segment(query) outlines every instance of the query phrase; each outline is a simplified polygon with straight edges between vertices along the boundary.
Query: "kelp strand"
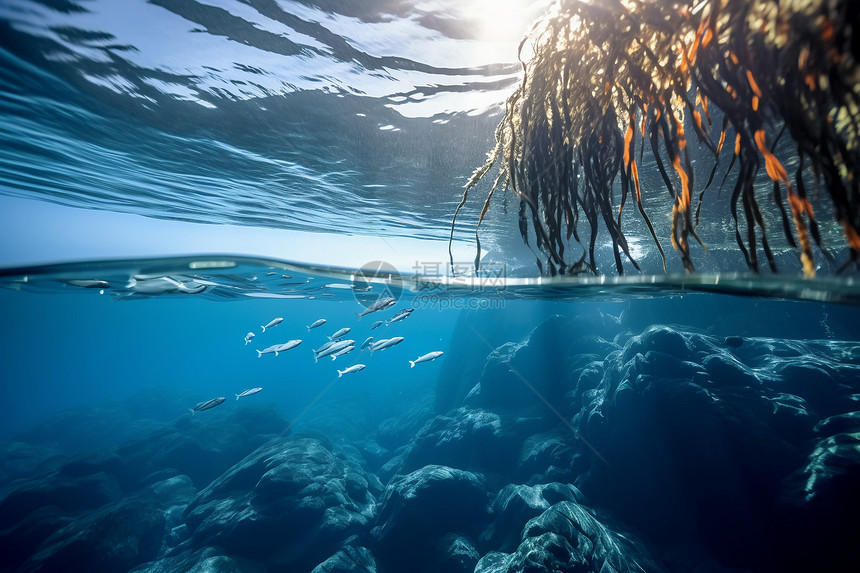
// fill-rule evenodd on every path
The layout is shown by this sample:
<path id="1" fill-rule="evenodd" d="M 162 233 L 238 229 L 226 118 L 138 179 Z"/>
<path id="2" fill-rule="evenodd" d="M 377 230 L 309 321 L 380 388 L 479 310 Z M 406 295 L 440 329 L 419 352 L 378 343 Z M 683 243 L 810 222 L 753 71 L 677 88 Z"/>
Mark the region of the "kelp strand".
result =
<path id="1" fill-rule="evenodd" d="M 662 0 L 561 0 L 550 15 L 532 30 L 518 48 L 524 77 L 506 103 L 505 115 L 495 132 L 496 145 L 485 163 L 471 175 L 451 226 L 470 192 L 496 164 L 500 171 L 482 207 L 475 232 L 486 215 L 496 189 L 510 189 L 520 202 L 518 225 L 526 245 L 532 228 L 539 269 L 552 274 L 599 273 L 594 253 L 600 227 L 609 234 L 617 274 L 624 273 L 625 262 L 638 270 L 622 226 L 622 214 L 631 195 L 666 268 L 666 257 L 642 198 L 657 191 L 643 188 L 640 171 L 647 151 L 672 202 L 670 241 L 687 272 L 695 271 L 691 238 L 707 251 L 697 231 L 706 191 L 712 186 L 728 134 L 735 134 L 735 146 L 719 190 L 738 166 L 729 203 L 738 245 L 750 270 L 759 271 L 759 251 L 772 271 L 778 271 L 764 213 L 753 185 L 763 166 L 774 190 L 767 197 L 778 205 L 780 226 L 788 244 L 797 251 L 804 276 L 814 276 L 813 242 L 820 247 L 820 231 L 803 179 L 810 175 L 827 190 L 837 223 L 842 226 L 853 263 L 860 253 L 860 86 L 860 73 L 852 33 L 860 23 L 848 0 L 702 0 L 690 5 Z M 714 158 L 704 186 L 698 189 L 687 141 L 687 128 Z M 776 146 L 784 130 L 791 139 L 799 165 L 791 178 L 776 153 L 785 153 L 786 145 Z M 711 139 L 712 112 L 723 116 L 717 138 Z M 581 249 L 569 264 L 571 238 Z M 522 56 L 527 42 L 534 54 L 527 62 Z"/>

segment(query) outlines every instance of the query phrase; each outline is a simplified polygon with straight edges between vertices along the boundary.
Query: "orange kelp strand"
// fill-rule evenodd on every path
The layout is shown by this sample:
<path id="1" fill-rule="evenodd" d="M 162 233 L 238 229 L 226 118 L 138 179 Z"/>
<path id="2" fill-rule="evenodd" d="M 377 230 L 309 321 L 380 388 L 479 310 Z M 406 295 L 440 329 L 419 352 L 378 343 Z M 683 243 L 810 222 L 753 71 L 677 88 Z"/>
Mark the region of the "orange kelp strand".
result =
<path id="1" fill-rule="evenodd" d="M 762 97 L 762 93 L 751 71 L 747 69 L 746 74 L 750 87 L 755 95 L 760 98 Z"/>
<path id="2" fill-rule="evenodd" d="M 697 0 L 693 5 L 659 0 L 559 0 L 551 12 L 519 45 L 523 76 L 507 102 L 505 114 L 496 131 L 496 147 L 484 167 L 476 171 L 466 186 L 469 191 L 494 163 L 505 177 L 496 178 L 520 200 L 518 227 L 526 245 L 533 230 L 538 268 L 551 274 L 599 273 L 594 255 L 597 237 L 610 236 L 617 273 L 623 272 L 622 255 L 637 270 L 621 226 L 618 186 L 621 206 L 631 189 L 635 192 L 641 217 L 662 255 L 653 225 L 642 207 L 643 191 L 638 171 L 646 153 L 672 199 L 671 236 L 686 271 L 694 270 L 687 243 L 690 235 L 700 241 L 691 219 L 695 172 L 685 134 L 687 116 L 702 146 L 696 152 L 713 153 L 713 163 L 695 212 L 698 224 L 704 193 L 714 179 L 730 127 L 735 133 L 735 146 L 720 189 L 730 176 L 736 178 L 730 204 L 738 246 L 749 268 L 756 271 L 762 248 L 773 272 L 777 270 L 765 229 L 770 210 L 761 210 L 756 201 L 756 180 L 762 166 L 774 183 L 778 219 L 789 243 L 798 250 L 804 274 L 813 275 L 810 235 L 817 243 L 820 233 L 803 186 L 804 176 L 824 184 L 851 251 L 851 262 L 860 269 L 860 148 L 860 92 L 855 84 L 860 74 L 860 64 L 852 51 L 855 42 L 851 0 L 808 0 L 799 3 L 776 0 Z M 767 134 L 781 128 L 788 132 L 786 139 L 809 169 L 798 170 L 793 186 L 783 165 L 766 145 Z M 716 146 L 704 126 L 711 127 L 711 104 L 723 119 Z M 635 159 L 637 128 L 641 137 L 640 159 Z M 524 45 L 530 45 L 533 57 L 523 62 Z M 480 208 L 479 221 L 491 213 Z M 691 86 L 695 86 L 695 103 L 691 103 Z M 573 250 L 572 264 L 564 259 Z M 789 222 L 787 203 L 795 224 Z M 652 193 L 655 201 L 666 194 Z"/>
<path id="3" fill-rule="evenodd" d="M 765 133 L 763 129 L 760 129 L 755 132 L 754 138 L 759 150 L 765 159 L 767 172 L 771 179 L 775 181 L 781 181 L 785 183 L 789 183 L 788 177 L 786 172 L 782 165 L 765 144 Z"/>
<path id="4" fill-rule="evenodd" d="M 754 138 L 760 152 L 765 157 L 766 165 L 766 171 L 772 180 L 784 182 L 786 186 L 788 203 L 791 209 L 801 251 L 801 259 L 804 276 L 809 278 L 814 277 L 815 273 L 807 227 L 801 216 L 805 213 L 811 218 L 815 218 L 808 200 L 797 195 L 794 190 L 783 166 L 765 144 L 765 131 L 760 129 L 755 132 Z"/>
<path id="5" fill-rule="evenodd" d="M 726 129 L 722 129 L 720 133 L 720 138 L 719 136 L 718 144 L 716 150 L 716 154 L 719 155 L 725 142 L 726 134 Z M 737 145 L 735 153 L 737 153 L 738 152 Z"/>

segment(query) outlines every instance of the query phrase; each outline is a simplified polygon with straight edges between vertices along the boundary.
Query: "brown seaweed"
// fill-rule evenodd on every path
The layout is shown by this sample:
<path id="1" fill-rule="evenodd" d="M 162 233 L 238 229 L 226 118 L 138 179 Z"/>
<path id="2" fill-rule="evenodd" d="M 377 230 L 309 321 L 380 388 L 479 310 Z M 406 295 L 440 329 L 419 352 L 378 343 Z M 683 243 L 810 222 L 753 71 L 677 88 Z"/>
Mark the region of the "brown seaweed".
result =
<path id="1" fill-rule="evenodd" d="M 664 250 L 643 203 L 643 195 L 659 191 L 644 188 L 639 174 L 646 152 L 657 167 L 671 203 L 671 243 L 687 272 L 695 271 L 691 239 L 705 247 L 696 231 L 703 203 L 714 179 L 727 138 L 734 134 L 734 144 L 726 178 L 735 177 L 729 201 L 737 243 L 751 271 L 759 271 L 759 253 L 763 253 L 770 270 L 778 271 L 768 236 L 768 225 L 753 184 L 762 168 L 773 183 L 768 199 L 776 203 L 785 240 L 797 251 L 804 276 L 814 276 L 813 242 L 820 247 L 820 232 L 803 178 L 810 175 L 826 190 L 851 255 L 844 267 L 860 259 L 860 155 L 857 147 L 860 130 L 860 75 L 852 32 L 860 23 L 850 0 L 701 0 L 687 4 L 662 0 L 563 0 L 519 45 L 524 78 L 506 103 L 506 114 L 495 131 L 496 146 L 468 181 L 451 226 L 471 191 L 497 164 L 499 171 L 483 205 L 477 227 L 486 216 L 494 191 L 509 188 L 520 201 L 519 228 L 526 245 L 531 226 L 540 269 L 551 274 L 598 273 L 594 247 L 601 226 L 611 238 L 617 274 L 624 273 L 625 262 L 636 269 L 620 217 L 628 201 L 633 201 L 667 268 Z M 712 154 L 714 163 L 699 195 L 688 147 L 688 129 Z M 799 168 L 790 178 L 775 144 L 784 130 L 794 145 Z M 719 134 L 712 139 L 712 112 L 722 116 Z M 530 46 L 534 55 L 526 60 L 521 53 Z M 570 255 L 571 237 L 580 250 Z"/>

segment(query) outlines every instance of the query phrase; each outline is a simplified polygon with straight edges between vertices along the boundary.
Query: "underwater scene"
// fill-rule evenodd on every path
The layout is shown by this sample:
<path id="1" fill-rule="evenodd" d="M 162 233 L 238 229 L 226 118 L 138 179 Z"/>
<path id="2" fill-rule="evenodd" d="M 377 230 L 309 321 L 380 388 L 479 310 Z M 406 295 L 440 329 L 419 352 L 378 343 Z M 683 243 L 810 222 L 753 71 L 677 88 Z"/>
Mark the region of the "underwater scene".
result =
<path id="1" fill-rule="evenodd" d="M 852 34 L 860 19 L 850 0 L 544 0 L 3 0 L 0 4 L 0 572 L 250 573 L 853 572 L 860 557 L 860 46 Z"/>

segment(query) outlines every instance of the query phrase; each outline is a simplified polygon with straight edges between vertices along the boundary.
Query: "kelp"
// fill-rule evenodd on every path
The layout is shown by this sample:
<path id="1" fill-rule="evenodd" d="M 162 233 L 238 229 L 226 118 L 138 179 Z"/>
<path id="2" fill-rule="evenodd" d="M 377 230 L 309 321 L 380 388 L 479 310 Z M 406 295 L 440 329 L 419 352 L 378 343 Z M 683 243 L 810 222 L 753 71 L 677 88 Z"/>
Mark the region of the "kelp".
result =
<path id="1" fill-rule="evenodd" d="M 506 102 L 505 115 L 495 131 L 496 146 L 468 181 L 451 226 L 471 191 L 497 164 L 499 171 L 482 207 L 476 235 L 495 191 L 509 189 L 520 200 L 519 230 L 527 246 L 531 228 L 541 270 L 554 274 L 598 273 L 594 252 L 600 226 L 611 238 L 616 272 L 623 274 L 625 261 L 638 270 L 622 227 L 622 210 L 632 201 L 666 265 L 665 251 L 643 204 L 643 194 L 661 193 L 671 205 L 670 243 L 688 272 L 695 271 L 690 242 L 706 247 L 696 232 L 706 191 L 712 186 L 722 154 L 732 153 L 725 179 L 733 176 L 729 201 L 737 243 L 750 270 L 759 271 L 759 252 L 763 253 L 771 270 L 778 271 L 754 183 L 762 167 L 772 182 L 772 197 L 779 209 L 780 225 L 788 243 L 797 250 L 804 276 L 814 276 L 813 241 L 820 247 L 820 233 L 803 179 L 805 171 L 826 189 L 850 251 L 849 265 L 860 257 L 860 216 L 858 136 L 860 132 L 860 74 L 853 31 L 859 19 L 849 0 L 782 1 L 772 0 L 703 0 L 687 3 L 658 0 L 563 0 L 519 45 L 524 78 Z M 693 210 L 696 183 L 688 148 L 688 128 L 713 156 L 713 164 Z M 775 151 L 777 138 L 768 135 L 785 131 L 794 144 L 798 168 L 791 178 Z M 665 190 L 644 188 L 639 173 L 646 153 L 656 167 Z M 572 238 L 582 251 L 571 259 L 565 250 Z M 723 118 L 718 129 L 711 122 L 715 109 Z M 523 49 L 530 48 L 534 56 L 524 59 Z"/>

